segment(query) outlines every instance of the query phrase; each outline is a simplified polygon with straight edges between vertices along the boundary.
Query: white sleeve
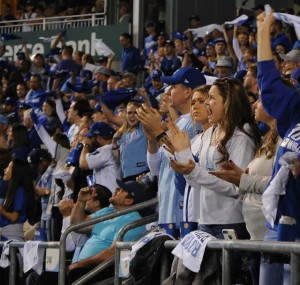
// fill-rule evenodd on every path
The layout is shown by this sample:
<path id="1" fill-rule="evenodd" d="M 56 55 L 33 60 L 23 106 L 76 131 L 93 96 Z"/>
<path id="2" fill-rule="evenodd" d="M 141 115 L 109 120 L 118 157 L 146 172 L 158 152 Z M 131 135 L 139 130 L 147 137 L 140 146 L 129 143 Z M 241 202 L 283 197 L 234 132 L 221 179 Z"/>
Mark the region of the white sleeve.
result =
<path id="1" fill-rule="evenodd" d="M 188 184 L 196 189 L 200 189 L 202 186 L 213 191 L 220 193 L 226 196 L 230 196 L 235 197 L 239 194 L 237 192 L 237 187 L 233 184 L 225 181 L 214 176 L 208 173 L 209 172 L 197 163 L 191 174 L 185 175 L 186 180 Z M 244 135 L 235 135 L 232 139 L 230 146 L 228 150 L 229 154 L 229 159 L 233 161 L 237 165 L 243 169 L 245 169 L 254 156 L 255 151 L 255 147 L 253 142 L 248 136 Z M 176 156 L 179 162 L 186 162 L 186 153 L 178 153 Z"/>
<path id="2" fill-rule="evenodd" d="M 56 106 L 56 112 L 58 117 L 62 124 L 64 123 L 64 121 L 66 118 L 63 108 L 62 102 L 61 99 L 57 99 L 55 100 Z"/>
<path id="3" fill-rule="evenodd" d="M 54 159 L 55 156 L 57 147 L 57 143 L 53 140 L 43 126 L 41 126 L 38 128 L 35 124 L 34 126 L 39 136 L 42 141 L 46 146 L 49 152 Z"/>
<path id="4" fill-rule="evenodd" d="M 86 159 L 89 169 L 98 169 L 106 166 L 107 165 L 111 164 L 111 163 L 113 156 L 112 150 L 105 147 L 106 148 L 99 148 L 95 151 L 92 153 L 87 153 L 86 155 Z"/>
<path id="5" fill-rule="evenodd" d="M 233 41 L 233 49 L 239 61 L 243 59 L 242 58 L 243 55 L 239 45 L 238 39 L 234 38 Z"/>
<path id="6" fill-rule="evenodd" d="M 150 171 L 152 175 L 157 176 L 159 175 L 161 160 L 161 153 L 159 149 L 156 153 L 152 154 L 147 151 L 147 160 Z"/>
<path id="7" fill-rule="evenodd" d="M 267 185 L 270 180 L 271 176 L 251 175 L 244 173 L 243 172 L 240 182 L 239 187 L 243 194 L 244 192 L 253 193 L 262 194 Z"/>

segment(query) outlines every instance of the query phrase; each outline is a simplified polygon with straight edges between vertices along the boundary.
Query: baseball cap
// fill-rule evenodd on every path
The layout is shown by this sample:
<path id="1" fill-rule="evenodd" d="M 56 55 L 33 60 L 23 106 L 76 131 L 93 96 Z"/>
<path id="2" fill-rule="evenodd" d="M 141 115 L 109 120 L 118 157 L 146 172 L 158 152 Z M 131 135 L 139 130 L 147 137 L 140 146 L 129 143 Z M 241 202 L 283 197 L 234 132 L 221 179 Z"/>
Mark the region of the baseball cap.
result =
<path id="1" fill-rule="evenodd" d="M 200 19 L 199 15 L 196 15 L 194 14 L 189 17 L 189 21 L 193 20 L 200 21 Z"/>
<path id="2" fill-rule="evenodd" d="M 14 99 L 10 97 L 6 97 L 3 103 L 9 105 L 15 105 L 15 99 Z"/>
<path id="3" fill-rule="evenodd" d="M 294 49 L 292 50 L 286 54 L 279 54 L 279 55 L 283 60 L 290 61 L 298 63 L 300 62 L 300 50 L 296 50 Z"/>
<path id="4" fill-rule="evenodd" d="M 163 45 L 164 46 L 169 45 L 174 48 L 175 48 L 175 45 L 173 41 L 171 40 L 166 40 Z"/>
<path id="5" fill-rule="evenodd" d="M 89 133 L 85 134 L 84 137 L 92 137 L 98 135 L 108 137 L 113 137 L 114 133 L 114 129 L 109 125 L 103 122 L 95 122 L 97 123 L 93 123 L 90 128 Z"/>
<path id="6" fill-rule="evenodd" d="M 94 112 L 102 112 L 101 104 L 99 103 L 97 103 L 94 108 Z"/>
<path id="7" fill-rule="evenodd" d="M 161 79 L 164 82 L 170 85 L 179 84 L 183 84 L 193 89 L 198 86 L 206 84 L 206 80 L 204 76 L 201 72 L 201 71 L 195 68 L 191 67 L 183 67 L 179 69 L 171 76 L 162 76 Z"/>
<path id="8" fill-rule="evenodd" d="M 214 39 L 214 41 L 215 45 L 216 43 L 221 42 L 226 43 L 225 39 L 222 37 L 221 37 Z"/>
<path id="9" fill-rule="evenodd" d="M 91 70 L 83 69 L 82 69 L 80 73 L 80 75 L 82 78 L 86 78 L 87 80 L 91 80 L 93 78 L 93 74 Z"/>
<path id="10" fill-rule="evenodd" d="M 30 0 L 28 0 L 27 2 L 26 0 L 25 6 L 34 6 L 35 5 L 34 1 Z"/>
<path id="11" fill-rule="evenodd" d="M 27 158 L 28 162 L 29 163 L 33 165 L 35 167 L 37 167 L 41 161 L 46 160 L 51 161 L 52 158 L 50 153 L 45 149 L 34 149 L 29 153 Z"/>
<path id="12" fill-rule="evenodd" d="M 122 182 L 121 180 L 117 179 L 116 181 L 118 186 L 124 190 L 133 198 L 134 202 L 134 204 L 137 204 L 145 201 L 146 197 L 145 192 L 143 185 L 135 181 Z"/>
<path id="13" fill-rule="evenodd" d="M 158 79 L 156 78 L 160 79 L 162 75 L 162 72 L 160 70 L 156 69 L 152 71 L 150 75 L 151 79 Z"/>
<path id="14" fill-rule="evenodd" d="M 101 73 L 106 75 L 109 76 L 111 75 L 111 71 L 105 67 L 104 66 L 100 66 L 96 68 L 94 72 L 95 73 Z"/>
<path id="15" fill-rule="evenodd" d="M 216 65 L 214 66 L 219 67 L 230 67 L 230 68 L 232 67 L 232 63 L 230 58 L 225 56 L 219 59 L 218 60 Z"/>
<path id="16" fill-rule="evenodd" d="M 18 108 L 21 109 L 28 110 L 26 109 L 31 109 L 32 107 L 30 105 L 23 102 L 23 103 L 20 104 Z"/>
<path id="17" fill-rule="evenodd" d="M 156 25 L 156 23 L 152 20 L 151 20 L 146 23 L 146 27 L 155 27 Z"/>

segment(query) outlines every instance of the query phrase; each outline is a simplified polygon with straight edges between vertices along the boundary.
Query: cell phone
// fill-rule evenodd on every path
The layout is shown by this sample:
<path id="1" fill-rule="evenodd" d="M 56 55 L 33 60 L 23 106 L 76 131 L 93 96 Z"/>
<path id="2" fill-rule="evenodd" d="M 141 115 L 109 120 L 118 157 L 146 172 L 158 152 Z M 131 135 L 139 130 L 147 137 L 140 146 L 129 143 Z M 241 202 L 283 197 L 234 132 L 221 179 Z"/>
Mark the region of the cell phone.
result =
<path id="1" fill-rule="evenodd" d="M 235 240 L 237 239 L 237 235 L 234 229 L 223 229 L 222 231 L 224 238 L 224 239 L 229 240 Z"/>

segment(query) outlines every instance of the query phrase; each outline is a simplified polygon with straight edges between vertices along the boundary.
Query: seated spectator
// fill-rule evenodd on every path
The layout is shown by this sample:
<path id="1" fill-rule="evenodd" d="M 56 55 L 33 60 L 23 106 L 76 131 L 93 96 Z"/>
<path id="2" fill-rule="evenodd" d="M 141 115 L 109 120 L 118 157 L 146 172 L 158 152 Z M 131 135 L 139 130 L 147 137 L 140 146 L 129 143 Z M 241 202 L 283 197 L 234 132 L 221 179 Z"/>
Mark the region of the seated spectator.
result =
<path id="1" fill-rule="evenodd" d="M 142 218 L 138 212 L 132 212 L 113 219 L 98 223 L 82 229 L 79 232 L 92 234 L 84 245 L 78 257 L 78 262 L 74 263 L 69 266 L 66 280 L 66 284 L 71 284 L 80 277 L 88 272 L 94 267 L 114 256 L 116 244 L 116 239 L 121 228 L 127 224 Z M 77 202 L 74 207 L 71 214 L 71 225 L 76 224 L 80 222 L 118 211 L 130 208 L 130 206 L 145 201 L 145 194 L 143 186 L 135 181 L 124 183 L 118 181 L 118 187 L 109 199 L 109 203 L 113 206 L 109 208 L 105 202 L 109 196 L 107 192 L 99 194 L 95 191 L 100 185 L 90 188 L 82 188 L 79 193 Z M 137 239 L 145 233 L 145 226 L 130 230 L 126 233 L 124 239 L 126 241 L 132 241 Z M 42 274 L 34 284 L 39 285 L 53 284 L 53 282 L 57 282 L 57 273 L 50 281 L 49 274 Z M 92 284 L 100 280 L 113 276 L 113 267 L 92 278 L 87 284 Z M 97 204 L 100 208 L 97 212 L 87 215 L 85 210 L 91 211 Z M 104 189 L 106 187 L 100 186 Z"/>

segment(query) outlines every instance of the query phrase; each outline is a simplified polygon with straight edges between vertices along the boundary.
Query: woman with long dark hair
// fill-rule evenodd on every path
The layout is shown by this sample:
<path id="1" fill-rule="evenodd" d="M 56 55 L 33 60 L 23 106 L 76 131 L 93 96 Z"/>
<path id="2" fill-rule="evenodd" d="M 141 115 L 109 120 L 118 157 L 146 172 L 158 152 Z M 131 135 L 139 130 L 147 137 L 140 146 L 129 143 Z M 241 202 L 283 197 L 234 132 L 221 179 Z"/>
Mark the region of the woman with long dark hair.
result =
<path id="1" fill-rule="evenodd" d="M 8 182 L 8 185 L 3 206 L 0 206 L 0 217 L 1 239 L 3 241 L 11 239 L 20 241 L 24 241 L 23 224 L 27 219 L 33 218 L 35 207 L 35 193 L 34 189 L 31 169 L 27 161 L 28 160 L 13 159 L 5 170 L 3 180 Z"/>

